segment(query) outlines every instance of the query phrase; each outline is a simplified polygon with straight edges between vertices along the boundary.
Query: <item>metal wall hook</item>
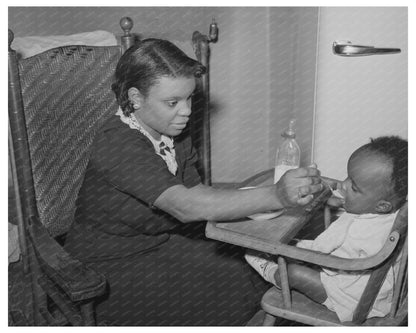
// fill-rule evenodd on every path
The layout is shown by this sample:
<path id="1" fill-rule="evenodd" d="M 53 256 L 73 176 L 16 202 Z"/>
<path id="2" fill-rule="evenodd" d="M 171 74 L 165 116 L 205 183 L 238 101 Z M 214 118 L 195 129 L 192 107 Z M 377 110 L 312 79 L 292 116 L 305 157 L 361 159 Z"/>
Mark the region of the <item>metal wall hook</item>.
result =
<path id="1" fill-rule="evenodd" d="M 355 45 L 348 41 L 339 42 L 334 40 L 332 48 L 333 53 L 340 56 L 351 57 L 377 55 L 391 54 L 400 53 L 402 49 L 396 48 L 379 48 L 372 46 Z"/>

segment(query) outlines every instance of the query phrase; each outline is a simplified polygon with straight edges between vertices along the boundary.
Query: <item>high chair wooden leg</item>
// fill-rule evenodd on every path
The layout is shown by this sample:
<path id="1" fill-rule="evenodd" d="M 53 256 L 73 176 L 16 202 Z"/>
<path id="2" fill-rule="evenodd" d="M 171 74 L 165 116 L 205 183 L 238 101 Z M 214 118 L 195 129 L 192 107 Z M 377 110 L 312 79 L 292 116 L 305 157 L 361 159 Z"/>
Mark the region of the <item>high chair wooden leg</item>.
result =
<path id="1" fill-rule="evenodd" d="M 331 222 L 331 213 L 330 206 L 326 205 L 325 204 L 324 211 L 324 222 L 325 228 L 326 230 L 329 226 Z"/>
<path id="2" fill-rule="evenodd" d="M 291 301 L 290 288 L 288 278 L 287 266 L 285 258 L 284 258 L 280 256 L 278 258 L 278 270 L 280 278 L 280 286 L 282 291 L 284 304 L 285 308 L 290 309 L 291 307 Z"/>
<path id="3" fill-rule="evenodd" d="M 274 326 L 276 319 L 277 318 L 272 315 L 267 313 L 266 312 L 263 320 L 263 324 L 261 325 L 266 326 Z"/>

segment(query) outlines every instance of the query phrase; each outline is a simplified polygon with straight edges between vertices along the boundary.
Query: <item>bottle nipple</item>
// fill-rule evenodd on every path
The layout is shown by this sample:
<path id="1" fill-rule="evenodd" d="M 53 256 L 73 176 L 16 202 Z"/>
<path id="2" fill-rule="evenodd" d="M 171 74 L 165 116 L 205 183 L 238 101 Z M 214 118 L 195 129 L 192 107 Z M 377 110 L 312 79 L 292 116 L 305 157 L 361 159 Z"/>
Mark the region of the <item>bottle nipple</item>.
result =
<path id="1" fill-rule="evenodd" d="M 284 132 L 283 136 L 290 138 L 295 138 L 296 136 L 295 130 L 294 129 L 296 121 L 296 119 L 291 119 L 289 123 L 289 125 L 288 129 Z"/>

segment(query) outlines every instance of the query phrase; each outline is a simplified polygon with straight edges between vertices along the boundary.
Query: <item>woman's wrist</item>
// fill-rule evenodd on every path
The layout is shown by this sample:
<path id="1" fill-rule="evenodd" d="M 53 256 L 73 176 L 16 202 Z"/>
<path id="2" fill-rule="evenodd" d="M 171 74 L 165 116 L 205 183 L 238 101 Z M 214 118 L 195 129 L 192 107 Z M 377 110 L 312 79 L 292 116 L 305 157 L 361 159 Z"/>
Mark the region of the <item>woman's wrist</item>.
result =
<path id="1" fill-rule="evenodd" d="M 272 210 L 276 210 L 284 208 L 288 206 L 289 206 L 289 204 L 286 199 L 284 193 L 281 193 L 284 191 L 279 190 L 278 185 L 276 184 L 268 187 L 270 192 L 269 197 L 271 198 L 272 202 Z"/>

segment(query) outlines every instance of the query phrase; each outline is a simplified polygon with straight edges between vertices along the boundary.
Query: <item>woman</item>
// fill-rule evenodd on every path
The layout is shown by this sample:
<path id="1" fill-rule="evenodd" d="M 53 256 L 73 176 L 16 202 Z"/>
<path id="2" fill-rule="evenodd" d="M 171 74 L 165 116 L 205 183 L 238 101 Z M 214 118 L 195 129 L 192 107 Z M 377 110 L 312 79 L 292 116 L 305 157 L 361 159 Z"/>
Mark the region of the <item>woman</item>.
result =
<path id="1" fill-rule="evenodd" d="M 300 169 L 287 173 L 277 185 L 248 190 L 218 190 L 201 184 L 195 165 L 197 156 L 188 136 L 182 135 L 191 114 L 191 99 L 195 86 L 195 77 L 204 72 L 205 68 L 195 60 L 189 58 L 173 44 L 165 40 L 147 39 L 130 48 L 121 58 L 117 67 L 113 87 L 119 106 L 117 113 L 104 126 L 96 137 L 83 185 L 79 193 L 75 223 L 67 236 L 66 247 L 68 251 L 106 276 L 108 283 L 108 292 L 96 305 L 97 321 L 109 325 L 244 325 L 254 313 L 263 290 L 258 288 L 249 267 L 243 262 L 240 248 L 218 243 L 204 238 L 204 223 L 189 223 L 210 220 L 227 220 L 265 211 L 310 202 L 313 193 L 322 189 L 318 172 L 315 168 Z"/>

